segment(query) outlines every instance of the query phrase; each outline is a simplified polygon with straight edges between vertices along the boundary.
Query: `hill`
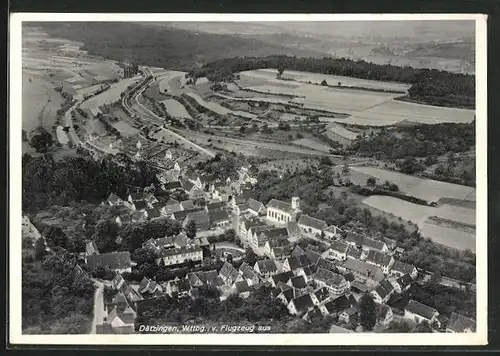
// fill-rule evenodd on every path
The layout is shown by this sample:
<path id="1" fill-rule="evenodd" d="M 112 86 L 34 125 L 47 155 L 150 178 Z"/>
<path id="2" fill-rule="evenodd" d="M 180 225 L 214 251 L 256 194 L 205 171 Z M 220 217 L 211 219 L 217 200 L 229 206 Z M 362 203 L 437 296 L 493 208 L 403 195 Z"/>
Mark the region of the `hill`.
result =
<path id="1" fill-rule="evenodd" d="M 52 37 L 65 38 L 84 43 L 84 48 L 92 55 L 96 55 L 115 60 L 123 60 L 136 61 L 142 64 L 170 69 L 187 70 L 192 69 L 200 64 L 228 57 L 263 56 L 278 54 L 320 57 L 325 54 L 312 51 L 292 49 L 285 46 L 266 43 L 260 40 L 233 35 L 219 34 L 211 34 L 174 28 L 169 26 L 153 26 L 147 24 L 107 22 L 81 23 L 74 22 L 72 23 L 30 23 L 30 25 L 40 27 Z"/>

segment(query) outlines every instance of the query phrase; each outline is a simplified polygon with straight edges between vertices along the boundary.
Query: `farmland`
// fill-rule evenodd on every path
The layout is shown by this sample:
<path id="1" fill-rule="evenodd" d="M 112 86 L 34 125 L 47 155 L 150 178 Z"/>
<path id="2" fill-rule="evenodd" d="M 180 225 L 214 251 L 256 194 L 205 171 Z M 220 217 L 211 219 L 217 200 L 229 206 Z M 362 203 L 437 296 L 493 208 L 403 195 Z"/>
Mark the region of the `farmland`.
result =
<path id="1" fill-rule="evenodd" d="M 98 95 L 91 98 L 84 102 L 81 106 L 82 109 L 94 110 L 98 110 L 101 105 L 110 104 L 119 100 L 121 93 L 125 91 L 129 85 L 133 84 L 140 79 L 136 77 L 124 79 L 114 84 L 107 90 L 103 92 Z"/>
<path id="2" fill-rule="evenodd" d="M 384 196 L 371 196 L 362 202 L 369 206 L 397 216 L 417 224 L 423 236 L 429 238 L 438 243 L 454 248 L 475 250 L 475 234 L 471 234 L 469 230 L 461 228 L 460 223 L 457 223 L 455 228 L 439 225 L 427 218 L 432 216 L 436 216 L 440 218 L 458 222 L 463 222 L 465 221 L 474 223 L 475 217 L 475 210 L 471 209 L 458 208 L 450 205 L 442 205 L 436 208 L 414 204 L 396 198 Z"/>
<path id="3" fill-rule="evenodd" d="M 191 117 L 183 105 L 176 100 L 174 99 L 167 99 L 162 101 L 162 102 L 165 106 L 168 113 L 170 115 L 173 117 L 180 118 L 191 118 Z"/>
<path id="4" fill-rule="evenodd" d="M 351 131 L 340 125 L 335 123 L 333 123 L 327 126 L 327 130 L 332 132 L 350 141 L 355 139 L 358 135 L 358 133 Z"/>
<path id="5" fill-rule="evenodd" d="M 358 166 L 350 168 L 353 170 L 366 175 L 375 177 L 381 183 L 388 181 L 395 183 L 399 186 L 400 190 L 408 195 L 423 199 L 429 201 L 437 201 L 441 198 L 453 198 L 459 200 L 475 200 L 475 188 L 433 180 L 420 178 L 396 172 L 373 167 L 362 167 Z"/>
<path id="6" fill-rule="evenodd" d="M 400 83 L 396 83 L 377 81 L 343 76 L 329 75 L 305 72 L 286 70 L 281 77 L 282 79 L 305 83 L 319 84 L 325 79 L 328 85 L 336 86 L 340 83 L 342 87 L 353 87 L 384 91 L 398 91 L 405 94 L 411 85 Z M 277 69 L 262 69 L 258 70 L 242 72 L 249 75 L 255 73 L 261 75 L 261 78 L 266 77 L 271 78 L 276 77 Z"/>

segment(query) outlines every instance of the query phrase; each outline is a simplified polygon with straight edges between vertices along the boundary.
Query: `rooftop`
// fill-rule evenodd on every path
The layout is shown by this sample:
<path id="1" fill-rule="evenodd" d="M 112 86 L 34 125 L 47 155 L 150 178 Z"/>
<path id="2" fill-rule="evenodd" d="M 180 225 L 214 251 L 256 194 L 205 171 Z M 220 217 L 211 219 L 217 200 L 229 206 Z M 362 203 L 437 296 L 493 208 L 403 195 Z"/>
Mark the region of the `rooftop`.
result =
<path id="1" fill-rule="evenodd" d="M 437 310 L 433 308 L 414 300 L 410 300 L 408 304 L 404 309 L 414 314 L 419 315 L 425 318 L 431 320 L 434 315 L 437 311 Z"/>
<path id="2" fill-rule="evenodd" d="M 308 216 L 304 214 L 302 214 L 298 220 L 298 224 L 301 225 L 307 226 L 315 229 L 322 230 L 326 229 L 328 225 L 327 225 L 325 221 Z"/>

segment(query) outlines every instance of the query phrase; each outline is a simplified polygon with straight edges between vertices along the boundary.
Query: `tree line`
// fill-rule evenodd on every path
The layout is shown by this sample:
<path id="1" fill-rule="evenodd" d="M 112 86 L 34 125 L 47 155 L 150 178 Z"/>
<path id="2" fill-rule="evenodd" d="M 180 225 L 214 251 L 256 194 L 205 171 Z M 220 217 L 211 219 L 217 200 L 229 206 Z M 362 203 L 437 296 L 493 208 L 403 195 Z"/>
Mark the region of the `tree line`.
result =
<path id="1" fill-rule="evenodd" d="M 221 59 L 206 64 L 190 73 L 194 77 L 205 77 L 213 81 L 229 81 L 235 79 L 235 73 L 243 71 L 267 68 L 278 68 L 277 74 L 287 70 L 304 71 L 329 75 L 335 75 L 382 81 L 390 81 L 411 84 L 408 94 L 410 99 L 434 105 L 474 108 L 475 104 L 475 75 L 453 73 L 434 69 L 417 69 L 409 66 L 401 67 L 388 64 L 381 65 L 361 60 L 355 60 L 343 58 L 331 58 L 295 57 L 280 55 L 273 55 L 265 57 L 242 57 Z"/>

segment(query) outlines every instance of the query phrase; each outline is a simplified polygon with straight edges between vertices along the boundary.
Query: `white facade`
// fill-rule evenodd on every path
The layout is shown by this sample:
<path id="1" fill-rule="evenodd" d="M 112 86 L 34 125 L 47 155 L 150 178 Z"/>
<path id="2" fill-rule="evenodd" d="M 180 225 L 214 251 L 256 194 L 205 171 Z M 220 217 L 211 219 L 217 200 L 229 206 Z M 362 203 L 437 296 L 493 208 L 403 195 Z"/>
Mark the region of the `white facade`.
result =
<path id="1" fill-rule="evenodd" d="M 203 251 L 200 249 L 195 249 L 197 250 L 187 252 L 183 250 L 180 250 L 179 253 L 167 256 L 163 256 L 157 260 L 158 265 L 161 259 L 165 265 L 166 266 L 172 265 L 181 264 L 189 260 L 195 261 L 195 262 L 203 260 Z"/>
<path id="2" fill-rule="evenodd" d="M 31 238 L 37 239 L 41 237 L 40 233 L 35 226 L 31 223 L 30 219 L 26 216 L 22 216 L 22 235 Z"/>

